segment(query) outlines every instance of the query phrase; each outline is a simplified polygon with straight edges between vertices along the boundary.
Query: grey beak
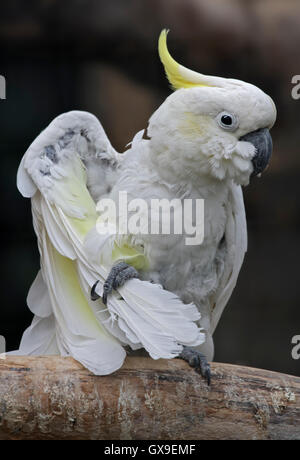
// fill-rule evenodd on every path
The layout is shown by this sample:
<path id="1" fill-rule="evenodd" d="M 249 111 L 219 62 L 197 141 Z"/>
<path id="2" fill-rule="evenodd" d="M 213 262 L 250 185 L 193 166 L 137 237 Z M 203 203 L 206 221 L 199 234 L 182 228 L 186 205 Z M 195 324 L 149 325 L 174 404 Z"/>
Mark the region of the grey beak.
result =
<path id="1" fill-rule="evenodd" d="M 259 174 L 265 169 L 269 162 L 272 152 L 273 145 L 272 144 L 272 139 L 269 131 L 266 127 L 252 132 L 247 134 L 239 139 L 240 141 L 244 141 L 252 143 L 256 149 L 256 153 L 252 160 L 253 168 L 254 168 L 251 177 L 253 177 Z"/>

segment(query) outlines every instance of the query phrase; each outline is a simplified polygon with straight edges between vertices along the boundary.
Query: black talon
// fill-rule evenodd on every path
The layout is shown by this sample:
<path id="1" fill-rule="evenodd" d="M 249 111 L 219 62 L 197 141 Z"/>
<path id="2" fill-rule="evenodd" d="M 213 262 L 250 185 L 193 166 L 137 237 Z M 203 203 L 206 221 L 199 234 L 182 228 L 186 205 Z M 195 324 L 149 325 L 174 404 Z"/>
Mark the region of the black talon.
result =
<path id="1" fill-rule="evenodd" d="M 96 292 L 95 290 L 97 285 L 99 282 L 99 280 L 95 282 L 91 289 L 90 297 L 92 301 L 95 301 L 99 299 L 100 297 Z"/>
<path id="2" fill-rule="evenodd" d="M 107 303 L 107 297 L 109 293 L 111 293 L 113 288 L 112 285 L 108 284 L 107 281 L 104 283 L 103 290 L 102 301 L 105 306 Z"/>
<path id="3" fill-rule="evenodd" d="M 192 367 L 195 368 L 196 372 L 199 372 L 202 376 L 202 377 L 206 379 L 208 386 L 210 385 L 211 381 L 211 373 L 210 366 L 204 354 L 190 347 L 184 347 L 182 353 L 177 357 L 184 360 Z"/>
<path id="4" fill-rule="evenodd" d="M 200 370 L 200 373 L 204 379 L 206 379 L 208 386 L 210 386 L 211 380 L 211 373 L 210 366 L 207 361 L 204 355 L 204 359 L 202 362 L 200 357 L 200 364 L 199 368 L 196 369 L 196 371 Z"/>

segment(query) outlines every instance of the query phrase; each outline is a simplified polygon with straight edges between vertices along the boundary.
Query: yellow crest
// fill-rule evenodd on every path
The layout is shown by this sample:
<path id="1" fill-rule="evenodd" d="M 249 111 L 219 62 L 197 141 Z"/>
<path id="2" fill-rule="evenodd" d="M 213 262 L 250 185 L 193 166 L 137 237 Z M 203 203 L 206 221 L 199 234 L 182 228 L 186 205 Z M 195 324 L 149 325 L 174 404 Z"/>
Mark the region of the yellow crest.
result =
<path id="1" fill-rule="evenodd" d="M 167 45 L 167 38 L 168 30 L 164 29 L 161 33 L 159 39 L 158 46 L 159 54 L 160 58 L 165 70 L 168 79 L 172 86 L 174 90 L 182 88 L 189 88 L 199 86 L 206 86 L 210 87 L 215 86 L 220 86 L 219 77 L 214 77 L 206 76 L 188 69 L 177 62 L 173 59 L 168 50 Z"/>

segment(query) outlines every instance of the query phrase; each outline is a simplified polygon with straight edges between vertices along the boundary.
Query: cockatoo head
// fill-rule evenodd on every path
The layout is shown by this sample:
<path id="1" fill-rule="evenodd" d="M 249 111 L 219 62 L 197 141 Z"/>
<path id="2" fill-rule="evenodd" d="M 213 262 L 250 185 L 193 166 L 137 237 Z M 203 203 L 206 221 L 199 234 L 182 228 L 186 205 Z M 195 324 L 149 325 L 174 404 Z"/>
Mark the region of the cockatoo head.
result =
<path id="1" fill-rule="evenodd" d="M 166 168 L 169 174 L 174 174 L 182 178 L 186 175 L 194 178 L 206 176 L 216 180 L 233 179 L 236 183 L 244 185 L 248 184 L 250 177 L 261 173 L 268 164 L 272 150 L 272 141 L 269 131 L 276 119 L 276 108 L 271 98 L 256 86 L 238 80 L 206 76 L 190 70 L 177 63 L 169 54 L 166 43 L 167 31 L 163 30 L 159 39 L 159 54 L 169 80 L 175 92 L 170 95 L 149 120 L 148 133 L 158 168 Z"/>

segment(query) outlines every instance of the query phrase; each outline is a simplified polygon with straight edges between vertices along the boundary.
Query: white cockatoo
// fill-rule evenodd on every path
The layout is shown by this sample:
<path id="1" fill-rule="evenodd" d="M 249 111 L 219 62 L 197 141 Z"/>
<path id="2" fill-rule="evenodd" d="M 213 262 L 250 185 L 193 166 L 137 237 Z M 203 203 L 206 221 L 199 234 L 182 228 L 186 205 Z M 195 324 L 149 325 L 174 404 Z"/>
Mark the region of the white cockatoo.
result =
<path id="1" fill-rule="evenodd" d="M 124 347 L 143 348 L 155 359 L 181 357 L 199 370 L 210 381 L 209 361 L 213 360 L 214 351 L 212 335 L 235 286 L 247 246 L 246 222 L 241 185 L 247 185 L 251 176 L 259 174 L 267 165 L 273 147 L 269 131 L 276 119 L 276 110 L 272 99 L 257 87 L 238 80 L 203 75 L 183 67 L 170 56 L 166 43 L 167 33 L 164 29 L 159 38 L 159 55 L 174 91 L 151 116 L 147 129 L 137 134 L 124 154 L 117 153 L 111 145 L 98 119 L 88 112 L 74 111 L 60 115 L 39 135 L 26 152 L 18 169 L 17 184 L 22 196 L 31 198 L 33 222 L 41 258 L 41 268 L 29 291 L 27 303 L 34 316 L 31 326 L 24 332 L 18 353 L 25 355 L 59 354 L 72 356 L 97 375 L 108 374 L 121 367 L 126 355 Z M 136 204 L 136 199 L 150 205 L 151 200 L 176 200 L 179 204 L 185 200 L 204 199 L 204 233 L 200 244 L 186 244 L 187 233 L 154 234 L 142 228 L 140 232 L 121 232 L 117 221 L 97 203 L 120 203 L 120 196 L 126 192 L 127 201 Z M 134 206 L 126 209 L 119 204 L 119 215 L 133 215 Z M 140 210 L 139 218 L 145 217 L 145 209 Z"/>

